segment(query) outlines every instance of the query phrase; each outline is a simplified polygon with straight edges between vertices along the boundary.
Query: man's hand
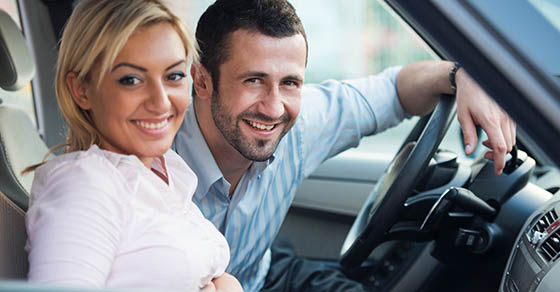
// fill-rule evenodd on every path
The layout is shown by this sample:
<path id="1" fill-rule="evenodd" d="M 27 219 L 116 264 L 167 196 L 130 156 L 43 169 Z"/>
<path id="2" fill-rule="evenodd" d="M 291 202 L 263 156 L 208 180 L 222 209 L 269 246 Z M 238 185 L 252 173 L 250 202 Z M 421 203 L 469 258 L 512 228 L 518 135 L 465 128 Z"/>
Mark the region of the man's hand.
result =
<path id="1" fill-rule="evenodd" d="M 505 165 L 505 158 L 507 153 L 511 151 L 516 142 L 516 125 L 511 119 L 478 85 L 466 72 L 464 69 L 460 69 L 456 75 L 457 90 L 456 97 L 458 119 L 461 125 L 464 138 L 466 155 L 469 155 L 473 153 L 478 138 L 476 134 L 475 125 L 479 125 L 484 129 L 489 139 L 481 143 L 490 149 L 484 156 L 486 158 L 494 161 L 494 170 L 497 175 L 501 174 Z"/>

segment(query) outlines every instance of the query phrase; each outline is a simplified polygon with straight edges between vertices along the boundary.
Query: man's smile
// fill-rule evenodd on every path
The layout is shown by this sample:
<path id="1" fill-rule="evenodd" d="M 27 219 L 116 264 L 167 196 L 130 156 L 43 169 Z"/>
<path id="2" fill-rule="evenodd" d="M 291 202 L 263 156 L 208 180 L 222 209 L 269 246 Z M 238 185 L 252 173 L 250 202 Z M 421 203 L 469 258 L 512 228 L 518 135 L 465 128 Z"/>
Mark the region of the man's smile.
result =
<path id="1" fill-rule="evenodd" d="M 246 120 L 244 119 L 245 122 L 252 127 L 258 130 L 268 131 L 272 131 L 279 123 L 273 124 L 267 124 L 254 121 L 250 120 Z"/>

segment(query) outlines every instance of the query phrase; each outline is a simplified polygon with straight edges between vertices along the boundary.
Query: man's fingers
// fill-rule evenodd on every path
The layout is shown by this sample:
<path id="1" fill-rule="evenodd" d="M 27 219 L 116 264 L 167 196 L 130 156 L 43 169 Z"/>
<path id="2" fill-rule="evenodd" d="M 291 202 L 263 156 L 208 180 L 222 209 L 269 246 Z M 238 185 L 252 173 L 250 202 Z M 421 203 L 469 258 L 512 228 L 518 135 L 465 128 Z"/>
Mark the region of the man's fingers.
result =
<path id="1" fill-rule="evenodd" d="M 505 153 L 493 153 L 494 169 L 495 174 L 497 175 L 501 175 L 503 170 L 505 166 Z"/>
<path id="2" fill-rule="evenodd" d="M 507 146 L 507 152 L 511 152 L 511 151 L 513 147 L 516 143 L 516 126 L 514 121 L 508 116 L 506 112 L 501 109 L 500 108 L 501 114 L 501 121 L 502 131 L 504 134 L 505 139 Z"/>
<path id="3" fill-rule="evenodd" d="M 496 174 L 499 175 L 501 174 L 503 169 L 505 165 L 506 152 L 502 153 L 497 153 L 492 150 L 490 150 L 486 152 L 485 151 L 484 156 L 486 159 L 494 161 L 494 169 Z M 481 143 L 485 146 L 490 149 L 492 149 L 490 140 L 485 140 Z"/>
<path id="4" fill-rule="evenodd" d="M 465 111 L 466 112 L 458 112 L 458 119 L 461 125 L 462 135 L 463 133 L 464 141 L 465 152 L 468 156 L 473 153 L 475 149 L 475 145 L 477 145 L 477 139 L 478 139 L 474 122 L 469 113 Z"/>
<path id="5" fill-rule="evenodd" d="M 508 119 L 504 119 L 506 120 L 502 120 L 501 127 L 502 132 L 504 136 L 504 140 L 506 144 L 506 152 L 510 152 L 512 149 L 514 144 L 515 138 L 511 135 L 515 135 L 512 133 L 511 124 Z"/>
<path id="6" fill-rule="evenodd" d="M 513 139 L 512 144 L 512 145 L 516 145 L 516 126 L 515 122 L 511 119 L 509 119 L 510 125 L 511 135 Z"/>
<path id="7" fill-rule="evenodd" d="M 494 170 L 496 174 L 496 175 L 500 175 L 502 172 L 505 165 L 505 155 L 498 155 L 490 150 L 484 153 L 484 158 L 494 161 Z M 498 168 L 496 165 L 500 159 L 503 159 L 504 161 L 504 166 Z"/>
<path id="8" fill-rule="evenodd" d="M 507 151 L 507 145 L 505 141 L 504 133 L 502 131 L 501 127 L 498 127 L 490 125 L 486 126 L 482 125 L 485 129 L 489 138 L 490 148 L 493 153 L 494 166 L 494 170 L 497 175 L 501 174 L 503 169 L 505 166 L 505 159 Z"/>

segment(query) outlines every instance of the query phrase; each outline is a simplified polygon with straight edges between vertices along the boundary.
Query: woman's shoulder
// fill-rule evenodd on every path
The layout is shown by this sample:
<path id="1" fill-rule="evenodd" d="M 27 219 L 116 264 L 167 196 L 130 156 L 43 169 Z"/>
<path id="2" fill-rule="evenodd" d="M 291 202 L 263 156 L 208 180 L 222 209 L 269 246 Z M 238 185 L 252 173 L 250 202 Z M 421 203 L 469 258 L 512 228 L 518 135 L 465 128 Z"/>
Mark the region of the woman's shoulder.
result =
<path id="1" fill-rule="evenodd" d="M 122 220 L 127 216 L 126 210 L 131 198 L 126 182 L 115 166 L 95 144 L 87 150 L 62 154 L 48 161 L 36 169 L 35 175 L 30 194 L 30 202 L 27 217 L 28 230 L 37 224 L 39 219 L 45 217 L 47 213 L 58 218 L 62 218 L 67 215 L 73 218 L 77 214 L 93 217 L 101 210 L 104 216 L 108 216 Z"/>
<path id="2" fill-rule="evenodd" d="M 32 191 L 38 187 L 42 188 L 46 185 L 59 184 L 67 184 L 78 185 L 82 187 L 104 185 L 109 188 L 113 188 L 120 182 L 126 183 L 127 179 L 123 174 L 120 165 L 126 156 L 99 149 L 96 145 L 92 145 L 88 150 L 71 152 L 59 155 L 42 165 L 36 169 Z"/>
<path id="3" fill-rule="evenodd" d="M 70 152 L 59 155 L 47 161 L 36 169 L 35 177 L 36 176 L 48 175 L 58 171 L 71 171 L 80 169 L 87 165 L 86 169 L 90 169 L 93 170 L 98 168 L 105 169 L 109 169 L 114 168 L 114 163 L 107 159 L 102 150 L 95 145 L 93 145 L 87 150 Z"/>

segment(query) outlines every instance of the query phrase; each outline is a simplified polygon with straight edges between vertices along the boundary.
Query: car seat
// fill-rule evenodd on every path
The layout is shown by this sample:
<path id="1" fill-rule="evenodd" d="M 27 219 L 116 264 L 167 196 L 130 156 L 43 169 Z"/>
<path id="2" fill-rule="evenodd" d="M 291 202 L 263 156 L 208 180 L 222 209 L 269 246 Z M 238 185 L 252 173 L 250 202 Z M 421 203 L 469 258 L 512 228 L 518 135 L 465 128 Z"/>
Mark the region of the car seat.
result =
<path id="1" fill-rule="evenodd" d="M 26 241 L 25 214 L 28 204 L 28 196 L 33 178 L 33 172 L 21 176 L 21 171 L 28 166 L 41 162 L 48 149 L 40 137 L 37 130 L 25 112 L 17 107 L 0 103 L 0 278 L 9 279 L 24 279 L 27 274 L 28 264 L 24 246 Z M 35 67 L 25 40 L 19 28 L 7 13 L 0 9 L 0 86 L 4 91 L 0 90 L 0 99 L 5 91 L 17 91 L 29 83 L 35 72 Z"/>

